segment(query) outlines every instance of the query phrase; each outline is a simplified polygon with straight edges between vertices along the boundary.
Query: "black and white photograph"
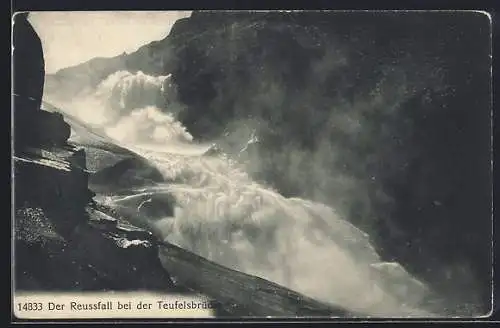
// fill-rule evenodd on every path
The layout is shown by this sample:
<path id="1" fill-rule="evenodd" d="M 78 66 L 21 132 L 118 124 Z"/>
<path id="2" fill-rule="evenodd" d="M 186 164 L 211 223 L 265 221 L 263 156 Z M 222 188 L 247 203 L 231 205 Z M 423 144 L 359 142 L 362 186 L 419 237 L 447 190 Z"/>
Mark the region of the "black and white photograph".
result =
<path id="1" fill-rule="evenodd" d="M 20 11 L 12 15 L 12 253 L 13 293 L 87 295 L 133 295 L 138 292 L 205 297 L 216 318 L 485 318 L 493 311 L 492 256 L 493 252 L 492 205 L 492 26 L 490 14 L 480 11 L 410 11 L 207 10 L 165 11 Z M 95 309 L 105 319 L 107 302 L 102 298 L 93 303 L 75 300 L 69 307 L 76 319 L 86 310 Z M 37 302 L 13 303 L 19 312 L 37 311 Z"/>

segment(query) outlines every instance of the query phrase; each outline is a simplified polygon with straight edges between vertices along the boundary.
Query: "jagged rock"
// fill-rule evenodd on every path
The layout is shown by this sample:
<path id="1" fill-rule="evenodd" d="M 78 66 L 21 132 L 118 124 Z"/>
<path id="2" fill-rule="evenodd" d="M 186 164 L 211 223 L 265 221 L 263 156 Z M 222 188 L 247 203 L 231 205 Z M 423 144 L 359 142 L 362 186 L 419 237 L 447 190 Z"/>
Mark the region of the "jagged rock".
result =
<path id="1" fill-rule="evenodd" d="M 51 147 L 54 146 L 60 146 L 65 145 L 71 134 L 71 128 L 64 120 L 62 115 L 58 113 L 51 113 L 43 110 L 39 110 L 25 116 L 16 116 L 14 128 L 15 134 L 14 138 L 16 154 L 22 151 L 24 147 L 43 146 Z M 18 107 L 16 107 L 15 112 Z"/>
<path id="2" fill-rule="evenodd" d="M 80 148 L 68 146 L 60 148 L 31 148 L 15 158 L 16 208 L 16 288 L 26 290 L 134 290 L 143 289 L 169 291 L 175 290 L 168 274 L 159 261 L 155 239 L 147 232 L 127 224 L 102 212 L 102 208 L 96 208 L 92 198 L 94 194 L 88 188 L 88 174 L 85 168 L 85 152 Z"/>
<path id="3" fill-rule="evenodd" d="M 84 206 L 90 202 L 93 195 L 87 188 L 88 174 L 85 170 L 85 161 L 82 154 L 82 149 L 68 146 L 63 148 L 50 148 L 46 149 L 36 148 L 27 149 L 23 154 L 18 154 L 14 159 L 14 173 L 16 190 L 15 199 L 16 206 L 27 203 L 32 207 L 41 207 L 52 220 L 60 220 L 56 226 L 64 232 L 71 230 L 73 226 L 83 219 L 81 215 Z"/>
<path id="4" fill-rule="evenodd" d="M 158 260 L 156 243 L 149 233 L 138 229 L 123 226 L 112 220 L 106 225 L 96 223 L 103 220 L 104 215 L 95 209 L 87 211 L 82 222 L 74 226 L 72 231 L 63 237 L 52 229 L 45 227 L 52 219 L 45 215 L 41 209 L 25 208 L 17 212 L 16 222 L 24 222 L 24 228 L 18 230 L 16 241 L 16 288 L 23 290 L 138 290 L 143 289 L 161 291 L 180 291 L 173 284 L 167 273 Z M 39 228 L 40 225 L 44 227 L 46 232 Z"/>
<path id="5" fill-rule="evenodd" d="M 41 103 L 45 78 L 44 57 L 41 41 L 37 34 L 28 20 L 28 13 L 18 13 L 14 16 L 13 35 L 13 64 L 14 82 L 13 89 L 15 97 L 16 117 L 22 115 L 30 115 L 35 111 L 39 110 Z"/>

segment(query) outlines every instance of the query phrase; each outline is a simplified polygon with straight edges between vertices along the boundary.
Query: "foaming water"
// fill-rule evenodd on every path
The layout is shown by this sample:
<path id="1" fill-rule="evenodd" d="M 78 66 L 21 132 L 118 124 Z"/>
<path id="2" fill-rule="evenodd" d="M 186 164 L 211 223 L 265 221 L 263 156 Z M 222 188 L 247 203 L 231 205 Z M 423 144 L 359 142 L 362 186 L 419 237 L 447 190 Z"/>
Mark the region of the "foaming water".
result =
<path id="1" fill-rule="evenodd" d="M 176 111 L 182 107 L 175 98 L 175 88 L 167 77 L 151 77 L 140 73 L 119 72 L 109 77 L 101 84 L 93 95 L 72 104 L 64 104 L 70 113 L 104 133 L 109 140 L 140 155 L 159 170 L 167 182 L 129 191 L 126 196 L 120 195 L 105 196 L 102 200 L 108 205 L 137 211 L 141 206 L 155 198 L 175 199 L 174 215 L 166 217 L 150 217 L 143 215 L 140 219 L 163 239 L 227 267 L 270 280 L 322 301 L 342 306 L 351 310 L 375 316 L 432 316 L 419 306 L 428 293 L 427 288 L 411 276 L 398 263 L 383 263 L 371 244 L 369 236 L 339 216 L 336 210 L 326 205 L 299 198 L 286 198 L 274 190 L 253 180 L 238 163 L 222 153 L 207 155 L 211 145 L 196 144 L 190 134 L 175 118 Z M 158 97 L 168 95 L 165 108 L 158 107 Z M 256 141 L 253 135 L 248 144 Z"/>
<path id="2" fill-rule="evenodd" d="M 171 81 L 170 75 L 162 76 L 150 76 L 141 72 L 133 73 L 125 71 L 120 71 L 110 75 L 97 86 L 96 90 L 82 95 L 68 103 L 59 103 L 57 95 L 52 95 L 54 99 L 49 96 L 45 100 L 53 103 L 58 107 L 62 108 L 69 114 L 79 119 L 96 130 L 102 131 L 109 137 L 120 142 L 141 143 L 148 145 L 166 145 L 177 141 L 190 142 L 193 138 L 189 132 L 175 119 L 175 116 L 184 106 L 176 101 L 176 88 Z"/>
<path id="3" fill-rule="evenodd" d="M 147 159 L 157 167 L 168 180 L 173 179 L 177 183 L 161 184 L 156 186 L 134 190 L 132 195 L 107 197 L 108 204 L 133 207 L 147 200 L 152 196 L 173 195 L 176 201 L 175 215 L 151 222 L 167 241 L 177 245 L 225 266 L 270 280 L 320 300 L 376 316 L 429 316 L 428 312 L 418 309 L 417 304 L 426 293 L 426 288 L 394 263 L 383 263 L 369 241 L 369 236 L 338 216 L 335 210 L 325 205 L 298 198 L 285 198 L 278 193 L 255 182 L 234 163 L 224 157 L 185 156 L 169 152 L 147 151 L 124 145 Z M 382 269 L 392 267 L 393 273 Z"/>

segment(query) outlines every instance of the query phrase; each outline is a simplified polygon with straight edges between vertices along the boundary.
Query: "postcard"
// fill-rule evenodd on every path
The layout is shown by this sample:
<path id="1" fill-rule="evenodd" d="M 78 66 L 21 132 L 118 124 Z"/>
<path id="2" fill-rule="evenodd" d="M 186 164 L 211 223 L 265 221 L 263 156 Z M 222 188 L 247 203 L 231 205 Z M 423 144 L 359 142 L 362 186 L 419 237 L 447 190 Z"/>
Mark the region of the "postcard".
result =
<path id="1" fill-rule="evenodd" d="M 12 223 L 13 316 L 16 320 L 151 319 L 255 319 L 484 318 L 492 313 L 492 31 L 490 14 L 479 11 L 291 11 L 47 11 L 18 12 L 13 15 Z"/>

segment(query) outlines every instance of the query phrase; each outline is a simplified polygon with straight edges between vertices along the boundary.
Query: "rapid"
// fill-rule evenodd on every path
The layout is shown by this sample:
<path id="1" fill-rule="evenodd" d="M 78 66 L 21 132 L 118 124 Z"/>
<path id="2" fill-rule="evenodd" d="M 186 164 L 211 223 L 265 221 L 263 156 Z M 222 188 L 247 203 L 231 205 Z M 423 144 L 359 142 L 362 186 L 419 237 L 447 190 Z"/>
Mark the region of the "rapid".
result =
<path id="1" fill-rule="evenodd" d="M 71 103 L 53 103 L 104 139 L 143 157 L 163 175 L 164 182 L 128 190 L 127 194 L 98 195 L 99 201 L 111 206 L 135 210 L 161 197 L 174 200 L 172 215 L 163 217 L 142 215 L 139 220 L 160 238 L 229 268 L 264 278 L 321 301 L 337 305 L 372 316 L 395 317 L 427 317 L 436 315 L 425 310 L 423 305 L 430 292 L 424 284 L 413 277 L 398 263 L 382 261 L 370 241 L 370 236 L 353 225 L 330 206 L 306 199 L 286 197 L 264 183 L 255 181 L 245 169 L 245 164 L 238 161 L 237 152 L 213 151 L 215 143 L 198 143 L 175 117 L 184 107 L 176 99 L 176 90 L 170 76 L 150 76 L 140 72 L 134 73 L 123 71 L 110 75 L 94 90 L 78 97 Z M 253 135 L 241 142 L 239 149 L 243 152 L 249 144 L 258 143 L 258 136 Z M 76 143 L 80 141 L 78 133 L 74 133 L 71 140 Z"/>

